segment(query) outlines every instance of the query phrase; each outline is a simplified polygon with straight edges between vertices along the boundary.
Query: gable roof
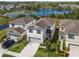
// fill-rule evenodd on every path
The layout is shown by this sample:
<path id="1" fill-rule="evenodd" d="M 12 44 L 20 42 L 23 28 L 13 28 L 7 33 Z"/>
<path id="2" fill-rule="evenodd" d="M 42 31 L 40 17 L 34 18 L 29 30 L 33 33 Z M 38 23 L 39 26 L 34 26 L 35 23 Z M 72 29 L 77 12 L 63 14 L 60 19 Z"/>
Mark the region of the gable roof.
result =
<path id="1" fill-rule="evenodd" d="M 34 20 L 34 19 L 28 16 L 29 17 L 25 17 L 19 18 L 9 23 L 21 24 L 26 24 Z"/>
<path id="2" fill-rule="evenodd" d="M 79 20 L 63 20 L 63 21 L 60 21 L 60 26 L 62 26 L 65 27 L 66 30 L 65 30 L 65 33 L 74 33 L 74 34 L 79 34 Z M 63 21 L 64 21 L 64 22 Z M 62 22 L 63 22 L 63 23 Z"/>
<path id="3" fill-rule="evenodd" d="M 51 18 L 41 18 L 37 21 L 36 26 L 42 27 L 40 28 L 44 28 L 50 25 L 53 25 L 54 24 L 54 20 Z"/>

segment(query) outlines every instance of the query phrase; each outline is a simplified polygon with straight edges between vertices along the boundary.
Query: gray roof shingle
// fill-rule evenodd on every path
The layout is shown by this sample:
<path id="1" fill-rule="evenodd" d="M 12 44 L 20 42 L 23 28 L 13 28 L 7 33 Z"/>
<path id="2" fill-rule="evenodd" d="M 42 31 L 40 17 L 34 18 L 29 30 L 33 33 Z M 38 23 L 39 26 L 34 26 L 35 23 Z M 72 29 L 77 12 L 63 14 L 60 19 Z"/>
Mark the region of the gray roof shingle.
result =
<path id="1" fill-rule="evenodd" d="M 21 17 L 23 18 L 19 18 L 9 23 L 21 24 L 26 24 L 34 20 L 33 18 L 29 17 Z"/>
<path id="2" fill-rule="evenodd" d="M 60 28 L 61 26 L 65 27 L 65 32 L 68 33 L 72 33 L 79 34 L 79 20 L 64 20 L 60 21 Z"/>

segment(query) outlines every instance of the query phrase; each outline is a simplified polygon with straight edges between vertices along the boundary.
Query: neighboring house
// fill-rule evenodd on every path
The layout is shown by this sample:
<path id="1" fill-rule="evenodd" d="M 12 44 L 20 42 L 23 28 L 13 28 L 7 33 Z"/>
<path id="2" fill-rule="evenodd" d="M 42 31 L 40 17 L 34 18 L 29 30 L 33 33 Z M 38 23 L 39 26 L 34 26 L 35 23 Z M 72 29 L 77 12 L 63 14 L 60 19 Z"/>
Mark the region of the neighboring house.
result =
<path id="1" fill-rule="evenodd" d="M 26 36 L 26 31 L 22 28 L 20 27 L 16 27 L 18 28 L 9 28 L 8 32 L 7 33 L 7 37 L 15 41 L 19 41 L 25 34 Z"/>
<path id="2" fill-rule="evenodd" d="M 28 16 L 29 17 L 25 17 L 19 18 L 10 22 L 9 24 L 9 28 L 13 27 L 17 28 L 15 27 L 20 27 L 26 30 L 28 26 L 33 25 L 31 24 L 35 23 L 35 19 L 32 18 Z"/>
<path id="3" fill-rule="evenodd" d="M 51 39 L 53 36 L 55 29 L 55 24 L 54 19 L 50 18 L 41 18 L 37 21 L 36 22 L 36 23 L 32 25 L 29 26 L 27 30 L 27 40 L 31 42 L 36 42 L 43 43 L 44 40 L 49 37 Z"/>
<path id="4" fill-rule="evenodd" d="M 21 17 L 23 18 L 19 18 L 10 22 L 9 24 L 9 28 L 7 32 L 7 37 L 11 39 L 14 39 L 15 41 L 19 40 L 17 39 L 20 38 L 24 36 L 25 35 L 27 34 L 25 33 L 27 28 L 28 27 L 34 23 L 35 23 L 35 20 L 33 18 L 29 17 Z M 24 32 L 24 30 L 25 30 L 25 31 Z"/>
<path id="5" fill-rule="evenodd" d="M 59 39 L 61 42 L 61 44 L 60 49 L 63 50 L 63 42 L 65 39 L 66 47 L 68 47 L 70 51 L 69 52 L 70 55 L 68 56 L 74 56 L 72 57 L 77 56 L 79 56 L 79 52 L 78 54 L 79 48 L 79 20 L 61 20 L 60 23 L 60 28 L 59 35 Z"/>

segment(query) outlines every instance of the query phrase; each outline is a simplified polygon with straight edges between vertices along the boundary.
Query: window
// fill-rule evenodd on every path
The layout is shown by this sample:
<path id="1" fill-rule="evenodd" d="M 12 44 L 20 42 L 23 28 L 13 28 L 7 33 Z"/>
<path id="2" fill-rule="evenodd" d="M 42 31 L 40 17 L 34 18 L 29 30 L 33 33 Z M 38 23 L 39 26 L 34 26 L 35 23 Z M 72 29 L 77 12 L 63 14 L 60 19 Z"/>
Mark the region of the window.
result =
<path id="1" fill-rule="evenodd" d="M 41 30 L 37 30 L 37 33 L 40 34 L 41 34 Z"/>
<path id="2" fill-rule="evenodd" d="M 68 36 L 68 38 L 73 39 L 74 39 L 74 34 L 73 33 L 69 33 Z"/>
<path id="3" fill-rule="evenodd" d="M 61 30 L 64 30 L 64 27 L 61 27 Z"/>
<path id="4" fill-rule="evenodd" d="M 64 36 L 61 36 L 61 39 L 64 39 Z"/>
<path id="5" fill-rule="evenodd" d="M 33 33 L 33 29 L 29 29 L 29 32 L 32 33 Z"/>
<path id="6" fill-rule="evenodd" d="M 13 26 L 15 26 L 15 24 L 13 23 L 10 24 Z"/>

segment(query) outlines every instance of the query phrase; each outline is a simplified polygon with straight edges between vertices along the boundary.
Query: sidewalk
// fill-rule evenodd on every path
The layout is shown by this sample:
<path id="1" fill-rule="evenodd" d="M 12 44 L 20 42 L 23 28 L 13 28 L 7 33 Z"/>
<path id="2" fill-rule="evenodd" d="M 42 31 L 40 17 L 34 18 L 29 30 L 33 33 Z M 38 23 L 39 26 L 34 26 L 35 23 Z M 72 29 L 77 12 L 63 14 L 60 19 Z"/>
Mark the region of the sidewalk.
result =
<path id="1" fill-rule="evenodd" d="M 13 56 L 18 57 L 20 53 L 18 53 L 10 51 L 7 51 L 3 53 L 6 54 Z"/>

